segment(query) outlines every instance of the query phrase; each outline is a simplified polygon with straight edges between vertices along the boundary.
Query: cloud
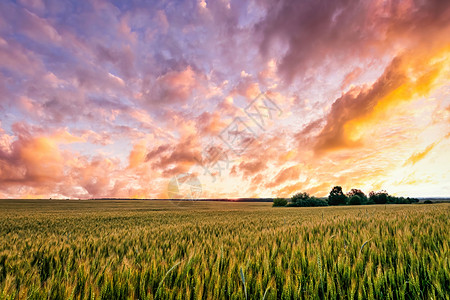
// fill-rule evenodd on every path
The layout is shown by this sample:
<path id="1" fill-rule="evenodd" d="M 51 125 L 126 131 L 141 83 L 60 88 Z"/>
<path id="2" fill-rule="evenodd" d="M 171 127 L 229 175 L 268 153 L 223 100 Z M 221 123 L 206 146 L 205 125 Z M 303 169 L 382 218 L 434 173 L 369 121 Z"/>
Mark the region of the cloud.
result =
<path id="1" fill-rule="evenodd" d="M 423 151 L 415 153 L 409 157 L 407 161 L 404 163 L 404 167 L 405 166 L 409 164 L 413 165 L 422 160 L 431 152 L 436 145 L 438 143 L 433 143 L 428 146 Z"/>
<path id="2" fill-rule="evenodd" d="M 84 157 L 80 158 L 73 167 L 71 171 L 72 178 L 77 178 L 74 181 L 75 185 L 83 188 L 86 192 L 85 197 L 106 197 L 110 194 L 111 184 L 112 180 L 117 169 L 117 161 L 111 159 L 98 156 L 88 160 Z"/>
<path id="3" fill-rule="evenodd" d="M 128 168 L 135 168 L 139 166 L 141 164 L 145 162 L 149 159 L 149 154 L 148 156 L 146 146 L 144 142 L 145 141 L 139 141 L 141 142 L 135 144 L 129 155 L 129 163 Z"/>
<path id="4" fill-rule="evenodd" d="M 268 182 L 266 185 L 267 188 L 272 188 L 278 186 L 283 183 L 290 180 L 298 180 L 300 176 L 301 172 L 301 169 L 299 165 L 295 165 L 284 169 L 279 172 L 272 181 Z"/>
<path id="5" fill-rule="evenodd" d="M 381 99 L 385 97 L 391 92 L 398 88 L 407 80 L 401 69 L 402 62 L 400 57 L 394 59 L 384 73 L 371 88 L 355 88 L 344 94 L 333 103 L 331 110 L 327 117 L 327 123 L 319 134 L 316 139 L 315 151 L 319 152 L 347 147 L 354 147 L 360 145 L 360 141 L 351 139 L 346 131 L 345 124 L 349 121 L 367 116 Z"/>
<path id="6" fill-rule="evenodd" d="M 359 67 L 357 67 L 347 74 L 342 82 L 341 87 L 342 91 L 344 89 L 356 79 L 361 75 L 362 71 L 363 70 Z"/>
<path id="7" fill-rule="evenodd" d="M 261 93 L 259 85 L 251 76 L 246 76 L 242 77 L 237 85 L 233 91 L 232 95 L 236 94 L 239 95 L 246 97 L 248 101 L 250 101 L 254 99 Z"/>
<path id="8" fill-rule="evenodd" d="M 0 48 L 0 66 L 1 66 L 14 72 L 17 73 L 29 76 L 35 74 L 38 70 L 42 68 L 42 62 L 38 59 L 34 53 L 25 48 L 17 42 L 4 39 L 1 39 Z"/>
<path id="9" fill-rule="evenodd" d="M 310 68 L 322 63 L 323 59 L 345 59 L 345 57 L 359 57 L 363 51 L 362 46 L 370 47 L 376 38 L 375 28 L 371 27 L 369 23 L 365 21 L 368 17 L 370 6 L 364 2 L 350 2 L 342 0 L 329 2 L 317 1 L 303 1 L 288 0 L 267 3 L 267 16 L 256 27 L 256 32 L 261 42 L 260 47 L 262 53 L 267 56 L 272 56 L 276 53 L 283 53 L 278 69 L 288 83 L 296 76 L 301 76 Z"/>
<path id="10" fill-rule="evenodd" d="M 203 136 L 208 135 L 217 135 L 228 125 L 222 120 L 221 119 L 222 113 L 218 111 L 216 111 L 212 113 L 206 112 L 204 112 L 196 118 L 197 128 L 199 129 L 199 133 Z"/>
<path id="11" fill-rule="evenodd" d="M 45 3 L 41 0 L 20 0 L 19 3 L 20 3 L 25 7 L 30 10 L 35 10 L 40 13 L 42 13 L 45 9 Z"/>
<path id="12" fill-rule="evenodd" d="M 182 104 L 186 102 L 192 94 L 194 90 L 198 85 L 197 80 L 197 76 L 191 67 L 189 66 L 180 71 L 170 71 L 156 79 L 153 84 L 145 87 L 144 96 L 150 103 L 159 104 L 172 104 L 177 103 Z"/>
<path id="13" fill-rule="evenodd" d="M 37 135 L 39 131 L 36 131 L 24 124 L 16 124 L 13 126 L 17 139 L 13 141 L 9 140 L 9 144 L 3 145 L 3 149 L 0 150 L 0 185 L 11 184 L 25 184 L 29 185 L 50 184 L 62 180 L 64 175 L 65 154 L 59 149 L 58 145 L 62 143 L 70 143 L 82 141 L 81 139 L 73 136 L 66 131 L 62 131 L 56 132 L 51 135 Z"/>
<path id="14" fill-rule="evenodd" d="M 407 52 L 394 58 L 386 68 L 384 72 L 371 87 L 355 87 L 334 101 L 330 111 L 326 118 L 326 124 L 316 138 L 314 149 L 317 153 L 337 149 L 357 147 L 362 145 L 364 137 L 363 127 L 372 121 L 381 122 L 383 113 L 396 104 L 414 99 L 414 97 L 427 95 L 433 89 L 433 85 L 446 63 L 445 59 L 447 51 L 445 47 L 440 49 L 433 49 L 432 54 L 425 55 Z"/>
<path id="15" fill-rule="evenodd" d="M 125 46 L 121 49 L 113 48 L 106 47 L 102 45 L 97 45 L 97 57 L 100 62 L 109 62 L 115 65 L 120 74 L 126 78 L 130 78 L 133 77 L 135 70 L 134 64 L 135 60 L 134 53 L 129 45 Z"/>
<path id="16" fill-rule="evenodd" d="M 239 168 L 243 173 L 244 176 L 251 176 L 263 170 L 266 166 L 266 162 L 262 160 L 252 160 L 254 161 L 245 162 L 247 161 L 242 162 L 239 164 Z"/>
<path id="17" fill-rule="evenodd" d="M 363 1 L 351 2 L 344 0 L 340 0 L 329 2 L 309 0 L 305 1 L 285 0 L 276 2 L 268 1 L 264 3 L 267 14 L 255 27 L 256 35 L 260 43 L 260 52 L 267 57 L 281 56 L 278 71 L 289 84 L 295 77 L 303 77 L 307 72 L 324 64 L 342 65 L 350 61 L 356 61 L 376 55 L 380 57 L 387 53 L 391 55 L 399 54 L 391 51 L 413 47 L 431 34 L 448 31 L 448 16 L 450 5 L 447 1 L 437 0 L 421 2 L 401 1 Z"/>
<path id="18" fill-rule="evenodd" d="M 3 2 L 0 5 L 0 15 L 7 21 L 10 26 L 14 26 L 16 30 L 39 43 L 59 43 L 62 39 L 56 28 L 50 23 L 48 19 L 42 18 L 29 10 L 8 2 Z M 36 1 L 34 7 L 40 9 L 38 1 Z"/>
<path id="19" fill-rule="evenodd" d="M 163 177 L 173 176 L 179 173 L 183 173 L 188 172 L 190 168 L 198 163 L 202 158 L 200 145 L 199 142 L 199 137 L 192 135 L 188 135 L 172 143 L 164 144 L 154 147 L 143 156 L 139 156 L 141 161 L 149 162 L 154 169 L 160 171 Z M 130 165 L 132 165 L 131 160 L 130 161 Z"/>
<path id="20" fill-rule="evenodd" d="M 23 123 L 17 123 L 13 125 L 14 137 L 6 134 L 0 134 L 0 186 L 9 197 L 23 197 L 27 194 L 31 197 L 46 197 L 54 195 L 58 197 L 93 197 L 108 196 L 110 192 L 112 179 L 117 178 L 119 167 L 118 159 L 96 156 L 91 159 L 78 153 L 63 149 L 63 147 L 74 143 L 86 143 L 86 138 L 73 135 L 64 129 L 55 130 L 50 133 L 46 130 Z"/>
<path id="21" fill-rule="evenodd" d="M 311 121 L 307 124 L 298 132 L 294 134 L 294 138 L 298 141 L 298 145 L 301 147 L 310 147 L 312 142 L 311 141 L 313 138 L 319 134 L 323 127 L 324 121 L 326 121 L 321 118 L 318 119 L 313 121 Z"/>

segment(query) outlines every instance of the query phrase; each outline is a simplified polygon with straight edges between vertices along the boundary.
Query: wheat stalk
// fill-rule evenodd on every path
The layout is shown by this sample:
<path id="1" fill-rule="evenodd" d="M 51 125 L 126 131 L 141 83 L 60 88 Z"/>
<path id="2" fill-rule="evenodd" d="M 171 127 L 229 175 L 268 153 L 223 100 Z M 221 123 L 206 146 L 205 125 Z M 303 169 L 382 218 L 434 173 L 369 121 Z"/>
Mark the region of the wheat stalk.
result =
<path id="1" fill-rule="evenodd" d="M 265 300 L 267 294 L 270 289 L 270 287 L 269 285 L 266 289 L 264 294 L 262 300 Z"/>
<path id="2" fill-rule="evenodd" d="M 155 299 L 157 299 L 158 295 L 158 292 L 160 288 L 162 285 L 162 284 L 169 273 L 182 262 L 178 262 L 170 268 L 166 273 L 160 282 L 156 291 L 155 295 Z"/>
<path id="3" fill-rule="evenodd" d="M 361 246 L 359 254 L 360 253 L 361 254 L 363 249 L 365 246 L 372 238 L 368 240 L 364 242 L 365 243 Z"/>
<path id="4" fill-rule="evenodd" d="M 242 267 L 241 266 L 240 271 L 241 278 L 244 288 L 245 299 L 247 299 L 247 295 L 246 286 L 245 278 Z"/>

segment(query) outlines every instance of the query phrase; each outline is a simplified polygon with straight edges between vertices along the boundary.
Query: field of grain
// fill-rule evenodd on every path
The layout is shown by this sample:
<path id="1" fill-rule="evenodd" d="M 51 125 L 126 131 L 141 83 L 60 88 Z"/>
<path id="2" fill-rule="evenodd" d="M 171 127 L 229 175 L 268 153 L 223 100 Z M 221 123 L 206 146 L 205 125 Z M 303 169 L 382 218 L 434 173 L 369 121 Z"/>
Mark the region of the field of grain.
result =
<path id="1" fill-rule="evenodd" d="M 450 204 L 389 205 L 356 207 L 286 208 L 272 208 L 270 203 L 241 203 L 205 202 L 173 203 L 166 201 L 110 201 L 0 200 L 0 299 L 264 299 L 450 299 Z"/>

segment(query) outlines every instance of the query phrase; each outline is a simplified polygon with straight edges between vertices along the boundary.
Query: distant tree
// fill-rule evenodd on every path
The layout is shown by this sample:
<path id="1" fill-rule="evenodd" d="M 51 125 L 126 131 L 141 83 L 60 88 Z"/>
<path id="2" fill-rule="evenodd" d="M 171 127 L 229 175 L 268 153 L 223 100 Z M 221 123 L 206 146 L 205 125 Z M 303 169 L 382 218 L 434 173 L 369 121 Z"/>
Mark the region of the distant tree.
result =
<path id="1" fill-rule="evenodd" d="M 354 195 L 350 197 L 349 202 L 350 205 L 361 205 L 362 203 L 361 197 L 357 195 Z"/>
<path id="2" fill-rule="evenodd" d="M 291 197 L 291 203 L 287 206 L 300 207 L 310 207 L 323 206 L 327 206 L 328 204 L 325 200 L 317 198 L 313 196 L 311 196 L 307 193 L 305 192 L 301 192 L 303 193 L 298 193 Z"/>
<path id="3" fill-rule="evenodd" d="M 418 203 L 419 201 L 420 200 L 416 198 L 412 198 L 408 197 L 407 198 L 410 202 L 411 203 Z"/>
<path id="4" fill-rule="evenodd" d="M 366 195 L 359 189 L 352 189 L 347 193 L 347 197 L 350 199 L 354 196 L 356 195 L 357 196 L 360 198 L 360 204 L 366 204 L 368 199 Z"/>
<path id="5" fill-rule="evenodd" d="M 375 203 L 378 204 L 383 204 L 387 203 L 389 195 L 386 191 L 382 190 L 377 192 L 371 191 L 369 194 L 369 199 Z"/>
<path id="6" fill-rule="evenodd" d="M 369 200 L 375 204 L 378 202 L 378 196 L 376 192 L 372 191 L 369 194 Z"/>
<path id="7" fill-rule="evenodd" d="M 430 200 L 426 200 L 425 199 L 424 204 L 431 204 L 434 203 Z"/>
<path id="8" fill-rule="evenodd" d="M 388 198 L 387 203 L 394 204 L 409 204 L 411 203 L 410 199 L 402 197 L 397 197 L 389 195 L 388 194 Z"/>
<path id="9" fill-rule="evenodd" d="M 310 195 L 308 193 L 304 192 L 301 192 L 296 194 L 291 197 L 291 202 L 293 206 L 299 206 L 305 202 L 306 201 L 310 199 Z"/>
<path id="10" fill-rule="evenodd" d="M 367 204 L 408 204 L 415 203 L 419 202 L 419 199 L 407 197 L 399 197 L 391 195 L 390 195 L 384 190 L 382 190 L 377 192 L 371 191 L 369 194 L 369 198 Z"/>
<path id="11" fill-rule="evenodd" d="M 288 202 L 287 199 L 283 198 L 277 198 L 275 199 L 274 199 L 273 203 L 273 207 L 282 207 L 286 206 Z"/>
<path id="12" fill-rule="evenodd" d="M 374 200 L 369 197 L 366 204 L 369 205 L 377 204 L 373 201 Z"/>
<path id="13" fill-rule="evenodd" d="M 347 198 L 345 194 L 343 193 L 342 188 L 341 186 L 335 186 L 331 191 L 328 198 L 328 204 L 331 205 L 337 205 L 346 204 Z"/>
<path id="14" fill-rule="evenodd" d="M 310 205 L 307 205 L 312 207 L 323 206 L 328 206 L 328 202 L 326 200 L 312 196 L 309 201 Z"/>
<path id="15" fill-rule="evenodd" d="M 382 190 L 383 191 L 378 192 L 378 202 L 375 203 L 379 204 L 383 204 L 387 203 L 387 202 L 389 195 L 386 191 Z"/>

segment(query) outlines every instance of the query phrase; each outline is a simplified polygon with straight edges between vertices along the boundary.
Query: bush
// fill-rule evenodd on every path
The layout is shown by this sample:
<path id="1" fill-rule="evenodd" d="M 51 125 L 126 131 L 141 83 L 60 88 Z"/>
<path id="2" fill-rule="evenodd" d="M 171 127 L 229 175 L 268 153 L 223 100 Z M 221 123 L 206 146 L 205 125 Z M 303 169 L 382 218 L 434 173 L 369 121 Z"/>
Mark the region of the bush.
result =
<path id="1" fill-rule="evenodd" d="M 286 206 L 288 202 L 287 199 L 283 198 L 277 198 L 273 200 L 273 207 L 284 207 Z"/>
<path id="2" fill-rule="evenodd" d="M 361 197 L 357 195 L 353 195 L 349 200 L 349 204 L 352 205 L 360 205 L 362 204 Z"/>
<path id="3" fill-rule="evenodd" d="M 328 204 L 325 200 L 311 196 L 307 193 L 303 192 L 305 193 L 298 193 L 295 195 L 291 197 L 291 202 L 288 206 L 295 207 L 311 207 L 324 206 L 328 206 Z"/>
<path id="4" fill-rule="evenodd" d="M 430 200 L 426 200 L 425 199 L 424 204 L 431 204 L 434 203 Z"/>
<path id="5" fill-rule="evenodd" d="M 343 193 L 342 189 L 343 188 L 339 186 L 335 186 L 331 191 L 328 198 L 328 204 L 331 205 L 339 205 L 346 204 L 347 200 L 347 196 Z"/>

